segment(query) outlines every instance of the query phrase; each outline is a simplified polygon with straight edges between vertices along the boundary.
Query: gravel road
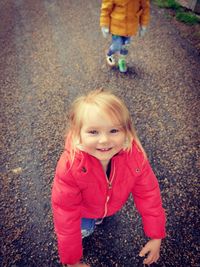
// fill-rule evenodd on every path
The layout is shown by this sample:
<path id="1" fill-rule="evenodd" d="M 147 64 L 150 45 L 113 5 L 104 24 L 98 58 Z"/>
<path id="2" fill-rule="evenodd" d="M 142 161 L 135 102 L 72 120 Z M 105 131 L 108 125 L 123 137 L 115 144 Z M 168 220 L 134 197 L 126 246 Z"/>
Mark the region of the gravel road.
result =
<path id="1" fill-rule="evenodd" d="M 102 87 L 110 89 L 124 99 L 129 108 L 138 132 L 160 184 L 165 209 L 168 217 L 167 226 L 168 235 L 163 244 L 159 263 L 151 266 L 166 267 L 199 267 L 198 233 L 199 219 L 198 181 L 200 165 L 199 156 L 199 124 L 200 56 L 193 46 L 179 35 L 179 31 L 170 22 L 163 11 L 152 5 L 151 13 L 152 17 L 146 38 L 133 38 L 128 59 L 129 71 L 125 74 L 119 73 L 117 69 L 111 69 L 106 65 L 104 55 L 110 41 L 102 38 L 99 26 L 100 1 L 80 0 L 16 0 L 18 1 L 2 0 L 0 4 L 0 76 L 1 140 L 0 221 L 1 241 L 0 267 L 61 267 L 57 253 L 56 240 L 53 229 L 50 201 L 51 186 L 57 160 L 63 148 L 63 138 L 65 131 L 67 110 L 74 97 L 90 89 Z M 145 240 L 140 218 L 130 198 L 124 208 L 112 218 L 108 218 L 103 225 L 99 226 L 94 234 L 84 241 L 84 259 L 94 267 L 138 267 L 143 266 L 138 253 Z"/>

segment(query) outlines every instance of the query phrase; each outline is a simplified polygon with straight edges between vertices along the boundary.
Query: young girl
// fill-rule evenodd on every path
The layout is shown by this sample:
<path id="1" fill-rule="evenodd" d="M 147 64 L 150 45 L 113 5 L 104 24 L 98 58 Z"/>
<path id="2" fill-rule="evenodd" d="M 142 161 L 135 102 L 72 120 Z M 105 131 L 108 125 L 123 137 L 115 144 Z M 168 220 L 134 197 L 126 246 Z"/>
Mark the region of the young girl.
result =
<path id="1" fill-rule="evenodd" d="M 58 241 L 58 250 L 62 264 L 66 264 L 70 267 L 88 267 L 88 265 L 81 263 L 82 253 L 82 238 L 91 234 L 94 230 L 95 224 L 107 216 L 111 216 L 122 208 L 131 192 L 137 208 L 142 217 L 144 229 L 145 233 L 150 239 L 140 252 L 140 256 L 148 255 L 143 264 L 149 264 L 158 261 L 161 242 L 161 239 L 165 237 L 165 216 L 161 201 L 159 186 L 156 178 L 150 166 L 143 148 L 132 125 L 130 115 L 124 103 L 117 97 L 110 92 L 99 90 L 90 91 L 86 96 L 79 97 L 73 104 L 69 117 L 69 128 L 66 142 L 65 149 L 58 162 L 52 190 L 52 201 L 55 229 Z"/>
<path id="2" fill-rule="evenodd" d="M 115 61 L 114 54 L 117 53 L 119 54 L 118 64 L 120 72 L 126 72 L 127 70 L 126 62 L 125 57 L 128 53 L 128 45 L 130 42 L 130 37 L 135 35 L 139 32 L 139 36 L 144 36 L 150 17 L 150 0 L 102 0 L 101 12 L 100 19 L 100 24 L 103 35 L 106 38 L 110 32 L 112 35 L 112 43 L 106 55 L 107 63 L 111 66 L 115 66 Z"/>

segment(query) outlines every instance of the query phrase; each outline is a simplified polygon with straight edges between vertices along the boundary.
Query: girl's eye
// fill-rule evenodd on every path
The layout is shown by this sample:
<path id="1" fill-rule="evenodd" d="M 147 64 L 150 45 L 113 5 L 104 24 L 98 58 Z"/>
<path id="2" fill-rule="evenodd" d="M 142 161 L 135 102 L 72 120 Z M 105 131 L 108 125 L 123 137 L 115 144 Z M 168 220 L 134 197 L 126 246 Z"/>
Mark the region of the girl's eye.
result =
<path id="1" fill-rule="evenodd" d="M 114 133 L 116 133 L 120 131 L 117 129 L 113 129 L 109 132 Z"/>
<path id="2" fill-rule="evenodd" d="M 97 134 L 99 133 L 95 130 L 92 130 L 87 133 L 91 134 L 95 135 L 93 134 Z"/>

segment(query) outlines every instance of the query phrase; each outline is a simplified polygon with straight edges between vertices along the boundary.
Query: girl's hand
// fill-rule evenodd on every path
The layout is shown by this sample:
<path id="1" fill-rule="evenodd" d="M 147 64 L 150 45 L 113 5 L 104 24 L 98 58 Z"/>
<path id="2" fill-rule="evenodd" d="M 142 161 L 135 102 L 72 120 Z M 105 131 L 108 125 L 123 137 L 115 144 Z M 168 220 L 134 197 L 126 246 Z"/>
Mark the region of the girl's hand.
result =
<path id="1" fill-rule="evenodd" d="M 147 31 L 147 27 L 143 26 L 140 26 L 139 32 L 139 36 L 141 37 L 145 37 L 143 36 L 145 35 Z"/>
<path id="2" fill-rule="evenodd" d="M 91 266 L 83 263 L 77 263 L 73 265 L 67 265 L 67 267 L 89 267 Z"/>
<path id="3" fill-rule="evenodd" d="M 148 253 L 147 258 L 144 259 L 143 264 L 145 264 L 149 265 L 153 263 L 153 262 L 157 262 L 158 258 L 159 260 L 160 253 L 161 239 L 153 239 L 147 242 L 147 243 L 142 249 L 139 254 L 139 256 L 144 257 Z"/>
<path id="4" fill-rule="evenodd" d="M 104 38 L 107 38 L 109 35 L 109 28 L 107 27 L 102 27 L 101 30 Z"/>

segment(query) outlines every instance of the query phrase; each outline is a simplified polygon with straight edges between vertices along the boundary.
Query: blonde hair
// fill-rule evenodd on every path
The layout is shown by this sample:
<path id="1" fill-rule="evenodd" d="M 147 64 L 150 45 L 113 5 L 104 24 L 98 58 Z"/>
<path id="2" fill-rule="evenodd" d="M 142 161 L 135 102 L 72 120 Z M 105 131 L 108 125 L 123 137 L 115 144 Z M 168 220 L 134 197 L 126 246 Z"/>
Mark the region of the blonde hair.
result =
<path id="1" fill-rule="evenodd" d="M 69 122 L 67 133 L 67 137 L 70 141 L 70 150 L 71 160 L 73 161 L 75 154 L 77 150 L 77 147 L 80 143 L 80 132 L 83 124 L 83 120 L 87 114 L 86 115 L 88 106 L 93 106 L 99 108 L 106 116 L 110 117 L 111 120 L 116 122 L 120 124 L 122 128 L 125 133 L 126 141 L 123 149 L 128 151 L 131 149 L 133 140 L 136 143 L 137 147 L 144 155 L 146 158 L 146 154 L 140 142 L 132 123 L 131 117 L 129 112 L 124 102 L 115 95 L 109 91 L 101 89 L 97 89 L 99 90 L 94 90 L 83 96 L 78 97 L 72 104 L 71 109 L 69 113 L 68 120 L 68 124 Z"/>

